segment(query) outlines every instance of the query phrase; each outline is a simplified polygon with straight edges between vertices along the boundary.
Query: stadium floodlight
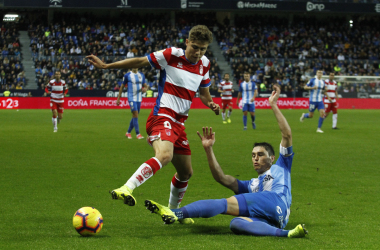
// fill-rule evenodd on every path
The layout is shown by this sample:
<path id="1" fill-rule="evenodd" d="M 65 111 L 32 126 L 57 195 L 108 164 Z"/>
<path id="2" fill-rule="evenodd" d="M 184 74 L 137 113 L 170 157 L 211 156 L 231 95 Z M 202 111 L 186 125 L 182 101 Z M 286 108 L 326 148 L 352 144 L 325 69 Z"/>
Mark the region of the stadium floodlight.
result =
<path id="1" fill-rule="evenodd" d="M 3 18 L 3 21 L 6 22 L 14 22 L 16 19 L 17 18 L 21 17 L 17 14 L 5 14 Z"/>

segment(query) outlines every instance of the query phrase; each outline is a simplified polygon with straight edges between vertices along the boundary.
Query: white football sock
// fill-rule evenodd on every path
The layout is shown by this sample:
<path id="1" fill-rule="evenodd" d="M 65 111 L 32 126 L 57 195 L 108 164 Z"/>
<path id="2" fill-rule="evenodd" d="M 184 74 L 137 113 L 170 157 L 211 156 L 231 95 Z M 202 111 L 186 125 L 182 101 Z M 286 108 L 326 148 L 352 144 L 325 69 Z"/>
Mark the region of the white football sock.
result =
<path id="1" fill-rule="evenodd" d="M 141 185 L 150 178 L 160 169 L 162 168 L 162 164 L 160 162 L 157 158 L 153 157 L 147 161 L 142 164 L 135 172 L 126 183 L 125 185 L 129 187 L 129 188 L 133 190 L 137 187 Z"/>
<path id="2" fill-rule="evenodd" d="M 229 110 L 227 116 L 229 118 L 232 112 L 233 111 Z"/>
<path id="3" fill-rule="evenodd" d="M 222 119 L 225 120 L 225 116 L 226 116 L 225 112 L 222 112 Z"/>
<path id="4" fill-rule="evenodd" d="M 188 185 L 188 181 L 180 181 L 174 174 L 170 187 L 170 189 L 169 208 L 173 209 L 178 208 L 180 204 L 187 189 Z"/>
<path id="5" fill-rule="evenodd" d="M 338 114 L 333 114 L 332 117 L 333 123 L 332 127 L 335 128 L 337 125 L 337 120 Z"/>
<path id="6" fill-rule="evenodd" d="M 52 118 L 52 122 L 55 129 L 57 128 L 57 118 Z"/>

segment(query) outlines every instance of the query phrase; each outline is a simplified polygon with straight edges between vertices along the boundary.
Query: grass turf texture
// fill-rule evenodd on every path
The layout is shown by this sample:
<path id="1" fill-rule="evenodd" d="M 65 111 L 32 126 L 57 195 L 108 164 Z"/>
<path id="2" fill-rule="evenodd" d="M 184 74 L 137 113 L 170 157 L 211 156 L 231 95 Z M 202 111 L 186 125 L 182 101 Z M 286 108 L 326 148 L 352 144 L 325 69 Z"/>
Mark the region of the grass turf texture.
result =
<path id="1" fill-rule="evenodd" d="M 165 225 L 157 215 L 150 214 L 143 205 L 145 199 L 152 199 L 163 204 L 168 203 L 170 181 L 175 171 L 170 163 L 134 192 L 137 202 L 136 207 L 128 207 L 121 201 L 112 200 L 108 191 L 123 185 L 140 164 L 153 156 L 153 151 L 144 140 L 137 140 L 133 131 L 133 141 L 124 137 L 132 114 L 127 110 L 66 110 L 57 133 L 53 133 L 50 110 L 1 110 L 0 114 L 1 165 L 0 172 L 1 210 L 0 249 L 245 249 L 249 248 L 266 249 L 377 249 L 380 242 L 378 214 L 379 200 L 379 165 L 374 163 L 378 158 L 380 110 L 339 110 L 338 130 L 331 130 L 331 114 L 323 125 L 324 134 L 316 133 L 318 118 L 308 119 L 300 123 L 301 110 L 282 110 L 292 128 L 295 156 L 292 169 L 292 189 L 293 201 L 290 218 L 286 229 L 291 229 L 300 223 L 305 223 L 311 235 L 306 239 L 236 236 L 229 229 L 230 216 L 219 215 L 208 219 L 195 219 L 195 225 Z M 281 136 L 276 122 L 271 110 L 257 110 L 256 131 L 249 126 L 247 131 L 243 131 L 241 110 L 233 110 L 231 124 L 222 124 L 222 116 L 215 116 L 208 110 L 192 110 L 185 127 L 192 150 L 192 160 L 194 172 L 182 205 L 201 199 L 214 199 L 231 197 L 233 193 L 214 181 L 208 167 L 206 157 L 196 132 L 204 126 L 212 126 L 216 133 L 215 154 L 225 173 L 243 180 L 258 176 L 252 168 L 251 155 L 252 144 L 256 141 L 267 141 L 273 144 L 277 154 Z M 104 218 L 104 226 L 99 235 L 89 238 L 81 237 L 72 227 L 72 218 L 76 210 L 84 206 L 92 206 L 98 209 Z M 139 121 L 141 133 L 145 136 L 145 122 L 150 110 L 142 110 Z"/>

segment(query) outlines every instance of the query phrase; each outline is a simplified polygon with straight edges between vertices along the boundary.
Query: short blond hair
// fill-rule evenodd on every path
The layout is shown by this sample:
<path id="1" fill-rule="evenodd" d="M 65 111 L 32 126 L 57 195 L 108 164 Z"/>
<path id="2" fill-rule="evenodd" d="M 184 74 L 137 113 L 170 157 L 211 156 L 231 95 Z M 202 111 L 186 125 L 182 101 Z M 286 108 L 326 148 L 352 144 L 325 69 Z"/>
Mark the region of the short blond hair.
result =
<path id="1" fill-rule="evenodd" d="M 204 25 L 197 25 L 192 28 L 189 33 L 189 40 L 192 41 L 197 41 L 206 42 L 210 44 L 213 40 L 213 36 L 211 31 Z"/>

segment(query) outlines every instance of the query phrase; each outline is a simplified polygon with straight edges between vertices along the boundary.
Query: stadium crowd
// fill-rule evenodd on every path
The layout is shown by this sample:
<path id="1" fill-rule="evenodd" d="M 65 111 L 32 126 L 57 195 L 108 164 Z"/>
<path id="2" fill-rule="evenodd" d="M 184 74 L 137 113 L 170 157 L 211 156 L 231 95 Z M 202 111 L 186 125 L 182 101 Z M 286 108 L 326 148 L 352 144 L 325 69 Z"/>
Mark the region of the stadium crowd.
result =
<path id="1" fill-rule="evenodd" d="M 1 22 L 0 25 L 0 76 L 1 89 L 23 89 L 26 83 L 24 75 L 23 68 L 21 61 L 22 57 L 21 56 L 18 29 L 15 23 L 11 23 Z"/>
<path id="2" fill-rule="evenodd" d="M 291 22 L 287 19 L 273 16 L 269 17 L 241 17 L 237 16 L 234 26 L 219 26 L 215 34 L 225 57 L 229 61 L 234 73 L 235 80 L 242 81 L 244 72 L 248 71 L 261 86 L 261 90 L 270 89 L 273 83 L 279 83 L 284 91 L 297 91 L 313 77 L 318 69 L 322 69 L 327 74 L 332 71 L 337 75 L 366 76 L 380 76 L 379 53 L 380 33 L 377 29 L 379 18 L 360 17 L 355 20 L 355 25 L 351 28 L 346 19 L 340 17 L 324 19 L 317 19 L 313 17 L 305 17 L 295 16 Z M 373 82 L 369 84 L 344 82 L 339 84 L 341 91 L 357 92 L 361 91 L 372 92 L 380 92 L 379 85 Z"/>
<path id="3" fill-rule="evenodd" d="M 168 26 L 167 16 L 155 16 L 141 17 L 137 15 L 129 15 L 123 23 L 111 22 L 93 22 L 89 19 L 77 17 L 82 22 L 55 22 L 51 26 L 37 25 L 28 27 L 31 40 L 30 46 L 35 63 L 36 78 L 39 88 L 44 88 L 55 70 L 60 70 L 70 89 L 103 90 L 118 90 L 126 70 L 97 70 L 86 61 L 85 56 L 92 54 L 97 56 L 107 63 L 118 61 L 127 58 L 145 56 L 153 52 L 174 46 L 175 47 L 185 48 L 185 40 L 191 27 L 184 24 L 181 28 Z M 149 67 L 139 69 L 145 74 L 148 84 L 153 90 L 157 88 L 159 71 Z M 212 53 L 208 52 L 207 56 L 212 58 Z"/>
<path id="4" fill-rule="evenodd" d="M 235 79 L 239 84 L 243 79 L 243 73 L 248 71 L 259 86 L 260 91 L 271 90 L 273 83 L 279 83 L 284 91 L 300 91 L 310 78 L 314 77 L 316 70 L 323 69 L 325 73 L 333 72 L 337 75 L 370 76 L 380 76 L 379 55 L 380 33 L 377 29 L 379 18 L 354 17 L 354 25 L 351 29 L 345 18 L 337 17 L 326 20 L 313 17 L 303 17 L 295 15 L 292 20 L 274 16 L 235 16 L 235 25 L 230 25 L 229 20 L 225 19 L 223 24 L 218 23 L 213 15 L 193 15 L 189 16 L 185 13 L 177 17 L 176 26 L 169 26 L 168 15 L 142 16 L 130 14 L 120 23 L 110 19 L 98 23 L 94 17 L 85 17 L 74 14 L 62 17 L 56 16 L 52 25 L 36 24 L 29 27 L 31 41 L 30 48 L 35 62 L 36 80 L 40 88 L 44 88 L 55 70 L 60 70 L 69 87 L 74 89 L 97 90 L 118 90 L 126 70 L 97 70 L 90 65 L 84 57 L 92 53 L 108 63 L 131 57 L 142 56 L 170 47 L 185 47 L 185 40 L 192 24 L 189 20 L 193 19 L 206 24 L 212 29 L 226 59 L 230 63 Z M 342 82 L 338 81 L 339 91 L 348 92 L 380 92 L 379 82 Z M 212 81 L 211 89 L 216 89 L 222 79 L 221 70 L 209 49 L 207 55 L 211 60 L 210 77 Z M 145 74 L 148 84 L 154 91 L 157 87 L 159 72 L 152 68 L 139 69 Z"/>

